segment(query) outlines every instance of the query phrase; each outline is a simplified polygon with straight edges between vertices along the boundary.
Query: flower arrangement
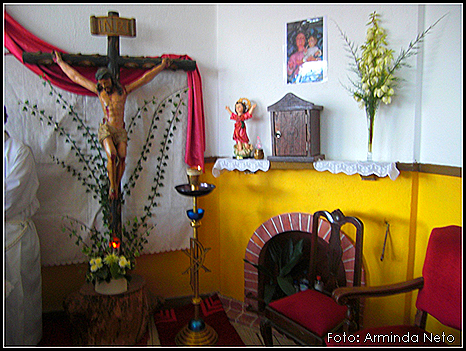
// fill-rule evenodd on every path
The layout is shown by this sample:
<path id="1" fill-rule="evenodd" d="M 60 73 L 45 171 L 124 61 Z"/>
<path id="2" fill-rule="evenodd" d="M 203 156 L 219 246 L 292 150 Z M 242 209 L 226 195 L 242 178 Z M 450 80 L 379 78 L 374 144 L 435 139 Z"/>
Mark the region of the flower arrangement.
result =
<path id="1" fill-rule="evenodd" d="M 111 231 L 100 232 L 94 228 L 90 228 L 72 218 L 68 217 L 69 223 L 64 225 L 63 232 L 68 231 L 69 236 L 76 239 L 76 245 L 81 246 L 83 252 L 89 259 L 86 277 L 86 281 L 93 283 L 106 281 L 108 282 L 113 279 L 125 278 L 130 281 L 129 271 L 136 267 L 136 258 L 140 256 L 144 246 L 147 242 L 147 237 L 153 227 L 140 234 L 134 231 L 138 226 L 138 219 L 135 218 L 132 225 L 133 230 L 126 229 L 132 224 L 129 220 L 122 228 L 122 240 L 112 236 Z M 90 244 L 87 244 L 80 233 L 89 231 L 90 235 Z"/>
<path id="2" fill-rule="evenodd" d="M 143 106 L 138 108 L 136 114 L 130 117 L 128 125 L 128 135 L 132 134 L 136 121 L 141 118 L 143 112 L 148 112 L 152 104 L 153 113 L 145 141 L 135 167 L 129 175 L 127 183 L 122 185 L 122 193 L 121 204 L 129 196 L 143 170 L 154 143 L 154 132 L 160 127 L 160 123 L 165 123 L 163 135 L 158 152 L 157 163 L 153 166 L 155 173 L 142 215 L 122 226 L 120 238 L 113 236 L 110 230 L 111 206 L 108 196 L 109 184 L 104 152 L 96 134 L 85 124 L 83 120 L 75 110 L 52 85 L 49 81 L 44 81 L 44 86 L 48 85 L 50 89 L 49 95 L 56 97 L 56 103 L 61 105 L 62 109 L 67 110 L 70 118 L 75 125 L 71 124 L 70 130 L 76 130 L 81 131 L 83 138 L 79 140 L 65 128 L 63 123 L 58 123 L 53 116 L 47 114 L 35 104 L 28 101 L 20 102 L 23 106 L 23 110 L 38 118 L 42 122 L 50 127 L 71 146 L 80 167 L 73 167 L 51 154 L 51 158 L 77 179 L 100 205 L 102 209 L 104 230 L 100 231 L 95 228 L 90 228 L 73 218 L 66 216 L 69 222 L 63 225 L 63 232 L 68 231 L 70 237 L 76 239 L 75 244 L 81 247 L 82 251 L 89 259 L 88 269 L 86 275 L 86 280 L 93 283 L 122 278 L 131 279 L 127 272 L 135 267 L 136 259 L 141 253 L 149 235 L 154 226 L 149 226 L 147 221 L 152 215 L 152 209 L 158 206 L 157 199 L 161 196 L 159 188 L 163 186 L 165 170 L 169 158 L 168 154 L 177 124 L 180 120 L 181 109 L 185 104 L 187 88 L 177 91 L 158 102 L 156 97 L 144 102 Z M 172 107 L 171 116 L 165 120 L 160 117 L 167 107 Z M 83 239 L 84 234 L 89 234 L 87 239 Z"/>
<path id="3" fill-rule="evenodd" d="M 443 17 L 438 20 L 432 25 L 410 42 L 407 49 L 401 49 L 400 53 L 396 59 L 394 59 L 394 50 L 388 49 L 387 37 L 387 33 L 380 25 L 380 15 L 374 12 L 369 15 L 368 27 L 366 38 L 366 42 L 358 48 L 354 43 L 350 41 L 344 32 L 337 26 L 347 46 L 347 48 L 353 61 L 351 64 L 351 71 L 355 73 L 358 78 L 350 80 L 352 87 L 345 87 L 350 93 L 356 101 L 361 109 L 365 108 L 368 126 L 368 159 L 372 158 L 372 148 L 373 132 L 375 116 L 381 102 L 387 105 L 392 102 L 392 98 L 395 94 L 395 88 L 399 78 L 394 75 L 401 67 L 406 66 L 406 59 L 417 54 L 419 50 L 419 44 L 423 41 L 425 37 L 432 29 Z"/>

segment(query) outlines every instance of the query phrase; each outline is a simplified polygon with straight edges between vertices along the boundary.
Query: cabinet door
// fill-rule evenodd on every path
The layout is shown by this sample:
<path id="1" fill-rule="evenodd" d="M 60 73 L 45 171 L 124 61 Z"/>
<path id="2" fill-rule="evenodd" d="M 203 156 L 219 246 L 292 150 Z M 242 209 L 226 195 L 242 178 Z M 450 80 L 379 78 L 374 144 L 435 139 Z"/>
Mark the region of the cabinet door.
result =
<path id="1" fill-rule="evenodd" d="M 275 156 L 307 156 L 307 114 L 303 111 L 282 111 L 274 114 L 274 126 Z"/>

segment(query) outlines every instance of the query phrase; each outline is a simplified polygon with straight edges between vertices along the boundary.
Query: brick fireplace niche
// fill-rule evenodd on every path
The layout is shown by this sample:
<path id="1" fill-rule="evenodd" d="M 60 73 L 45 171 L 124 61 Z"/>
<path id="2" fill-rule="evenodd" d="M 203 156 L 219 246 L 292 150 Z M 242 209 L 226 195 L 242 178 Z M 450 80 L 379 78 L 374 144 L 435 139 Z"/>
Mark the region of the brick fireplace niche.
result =
<path id="1" fill-rule="evenodd" d="M 261 250 L 268 241 L 278 234 L 290 231 L 299 231 L 311 233 L 312 226 L 313 214 L 303 213 L 286 213 L 275 216 L 269 219 L 260 225 L 254 232 L 248 243 L 245 254 L 245 259 L 258 265 Z M 258 271 L 251 265 L 245 262 L 244 267 L 244 280 L 245 306 L 248 311 L 259 311 L 259 302 L 254 298 L 258 296 Z M 346 276 L 347 286 L 352 286 L 352 282 L 354 264 L 355 248 L 353 242 L 341 230 L 340 235 L 342 250 L 342 260 Z M 331 231 L 331 226 L 325 219 L 319 218 L 318 236 L 328 243 Z M 361 286 L 365 286 L 365 278 L 364 261 L 362 265 Z"/>

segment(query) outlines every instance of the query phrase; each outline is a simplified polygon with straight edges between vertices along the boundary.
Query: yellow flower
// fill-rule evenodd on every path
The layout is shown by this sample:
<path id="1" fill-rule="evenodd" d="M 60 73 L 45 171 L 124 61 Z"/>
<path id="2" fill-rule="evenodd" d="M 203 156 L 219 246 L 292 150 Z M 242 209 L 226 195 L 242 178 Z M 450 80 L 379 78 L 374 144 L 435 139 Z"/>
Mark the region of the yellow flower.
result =
<path id="1" fill-rule="evenodd" d="M 114 263 L 118 262 L 118 256 L 117 256 L 114 254 L 110 254 L 108 255 L 104 258 L 104 262 L 108 265 L 110 266 L 111 265 Z"/>
<path id="2" fill-rule="evenodd" d="M 90 263 L 91 268 L 91 272 L 95 272 L 103 266 L 102 259 L 102 258 L 98 257 L 100 258 L 92 258 L 89 263 Z"/>
<path id="3" fill-rule="evenodd" d="M 119 261 L 118 263 L 121 268 L 130 268 L 130 263 L 124 256 L 120 256 Z"/>

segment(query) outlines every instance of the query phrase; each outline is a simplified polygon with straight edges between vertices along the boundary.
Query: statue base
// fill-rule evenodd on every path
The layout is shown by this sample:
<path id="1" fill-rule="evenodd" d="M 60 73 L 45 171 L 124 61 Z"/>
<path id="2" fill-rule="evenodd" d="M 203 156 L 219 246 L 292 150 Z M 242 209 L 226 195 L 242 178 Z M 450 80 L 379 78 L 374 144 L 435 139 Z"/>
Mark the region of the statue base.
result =
<path id="1" fill-rule="evenodd" d="M 218 335 L 214 329 L 208 325 L 204 323 L 202 319 L 197 320 L 193 319 L 176 335 L 175 341 L 177 345 L 195 346 L 208 345 L 214 345 L 218 339 Z"/>

